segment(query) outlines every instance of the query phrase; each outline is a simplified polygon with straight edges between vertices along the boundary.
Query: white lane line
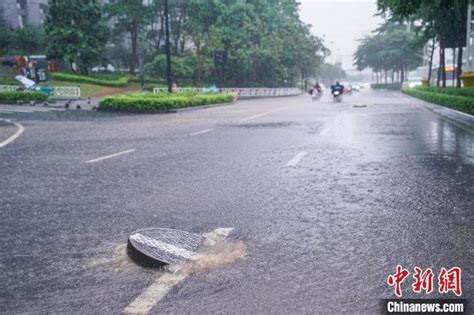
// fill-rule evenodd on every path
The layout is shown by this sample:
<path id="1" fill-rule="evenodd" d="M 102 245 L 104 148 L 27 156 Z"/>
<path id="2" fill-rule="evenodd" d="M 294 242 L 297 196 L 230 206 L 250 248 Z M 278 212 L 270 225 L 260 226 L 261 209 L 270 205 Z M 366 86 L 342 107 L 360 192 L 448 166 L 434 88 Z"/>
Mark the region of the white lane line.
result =
<path id="1" fill-rule="evenodd" d="M 213 130 L 214 129 L 206 129 L 196 132 L 190 134 L 190 136 L 193 136 L 209 132 Z"/>
<path id="2" fill-rule="evenodd" d="M 132 149 L 124 151 L 109 155 L 105 156 L 90 160 L 84 162 L 87 163 L 93 163 L 98 162 L 103 160 L 108 159 L 119 156 L 125 154 L 131 153 L 135 151 L 135 149 Z"/>
<path id="3" fill-rule="evenodd" d="M 124 309 L 124 314 L 148 314 L 151 309 L 162 299 L 163 299 L 168 292 L 178 283 L 186 278 L 185 275 L 165 273 L 159 278 L 150 286 L 143 291 L 135 300 Z"/>
<path id="4" fill-rule="evenodd" d="M 191 259 L 192 257 L 196 255 L 196 253 L 173 245 L 168 243 L 159 241 L 148 237 L 138 233 L 137 233 L 130 236 L 131 239 L 141 243 L 145 243 L 157 248 L 162 249 L 160 250 L 165 251 L 175 256 L 179 256 L 187 259 Z"/>
<path id="5" fill-rule="evenodd" d="M 31 113 L 32 111 L 23 110 L 13 109 L 0 109 L 0 111 L 16 112 L 19 113 Z"/>
<path id="6" fill-rule="evenodd" d="M 170 290 L 181 281 L 185 279 L 189 274 L 179 272 L 179 265 L 177 270 L 176 268 L 173 273 L 167 272 L 163 273 L 152 285 L 147 288 L 128 305 L 124 310 L 124 314 L 148 314 L 151 310 L 159 301 L 163 299 Z M 234 228 L 217 228 L 217 229 L 209 233 L 202 234 L 207 238 L 214 239 L 227 237 Z"/>
<path id="7" fill-rule="evenodd" d="M 240 122 L 244 122 L 248 121 L 265 116 L 282 110 L 284 109 L 276 109 L 278 110 L 274 110 L 266 112 L 249 117 L 244 119 L 240 120 Z"/>
<path id="8" fill-rule="evenodd" d="M 300 162 L 302 158 L 308 154 L 306 151 L 302 151 L 295 155 L 286 165 L 286 166 L 291 167 L 296 167 L 296 165 Z"/>
<path id="9" fill-rule="evenodd" d="M 13 112 L 9 111 L 1 111 L 0 109 L 0 114 L 13 114 Z"/>
<path id="10" fill-rule="evenodd" d="M 8 122 L 6 123 L 11 123 L 15 125 L 17 127 L 17 131 L 11 136 L 2 142 L 0 142 L 0 148 L 2 148 L 12 142 L 22 134 L 25 129 L 21 124 L 14 122 L 9 121 L 11 120 L 0 119 L 1 120 Z"/>

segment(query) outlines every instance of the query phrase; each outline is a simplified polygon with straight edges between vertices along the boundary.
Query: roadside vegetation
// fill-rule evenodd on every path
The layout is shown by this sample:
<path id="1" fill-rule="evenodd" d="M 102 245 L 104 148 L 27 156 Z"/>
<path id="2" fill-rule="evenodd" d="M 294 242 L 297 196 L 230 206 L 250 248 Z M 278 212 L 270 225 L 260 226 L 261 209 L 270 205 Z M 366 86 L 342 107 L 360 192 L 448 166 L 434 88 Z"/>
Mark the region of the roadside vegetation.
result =
<path id="1" fill-rule="evenodd" d="M 374 35 L 367 36 L 360 40 L 360 44 L 354 54 L 354 64 L 360 71 L 368 68 L 372 69 L 375 79 L 376 85 L 387 85 L 397 83 L 402 84 L 406 78 L 408 71 L 416 69 L 422 62 L 422 45 L 414 32 L 410 32 L 406 30 L 406 26 L 401 23 L 391 21 L 387 21 L 376 30 Z"/>
<path id="2" fill-rule="evenodd" d="M 404 26 L 407 33 L 411 32 L 415 37 L 412 45 L 395 47 L 394 52 L 418 47 L 418 49 L 426 45 L 429 47 L 429 59 L 427 63 L 428 72 L 425 78 L 429 84 L 431 80 L 432 76 L 436 75 L 436 86 L 446 87 L 446 56 L 450 49 L 456 58 L 455 72 L 456 86 L 460 88 L 461 84 L 460 76 L 463 72 L 462 68 L 463 64 L 463 48 L 466 43 L 466 33 L 467 7 L 470 1 L 464 0 L 454 1 L 434 0 L 399 1 L 389 0 L 377 0 L 378 9 L 380 14 L 386 17 L 390 23 L 396 23 Z M 439 62 L 437 73 L 433 73 L 433 57 L 436 46 L 439 52 Z M 387 55 L 389 59 L 394 47 L 381 48 L 382 53 Z M 412 62 L 412 55 L 405 55 L 406 62 Z M 372 68 L 374 71 L 378 69 Z"/>
<path id="3" fill-rule="evenodd" d="M 474 88 L 466 89 L 449 88 L 427 87 L 421 87 L 409 88 L 403 88 L 402 92 L 408 95 L 433 103 L 444 106 L 464 112 L 469 114 L 474 115 Z"/>
<path id="4" fill-rule="evenodd" d="M 121 95 L 104 97 L 99 103 L 99 109 L 103 110 L 131 112 L 165 112 L 176 109 L 188 107 L 207 105 L 211 104 L 228 103 L 232 102 L 235 98 L 235 95 L 231 93 L 226 94 L 216 93 L 132 93 Z"/>
<path id="5" fill-rule="evenodd" d="M 61 81 L 81 83 L 85 83 L 102 86 L 113 87 L 123 87 L 127 86 L 128 82 L 128 77 L 124 76 L 110 75 L 112 76 L 104 75 L 93 75 L 89 76 L 73 74 L 65 73 L 54 72 L 50 74 L 52 80 Z"/>
<path id="6" fill-rule="evenodd" d="M 48 99 L 48 95 L 44 93 L 37 92 L 21 91 L 3 91 L 5 92 L 0 92 L 0 101 L 1 103 L 10 104 L 15 104 L 19 102 L 42 101 L 44 101 Z"/>

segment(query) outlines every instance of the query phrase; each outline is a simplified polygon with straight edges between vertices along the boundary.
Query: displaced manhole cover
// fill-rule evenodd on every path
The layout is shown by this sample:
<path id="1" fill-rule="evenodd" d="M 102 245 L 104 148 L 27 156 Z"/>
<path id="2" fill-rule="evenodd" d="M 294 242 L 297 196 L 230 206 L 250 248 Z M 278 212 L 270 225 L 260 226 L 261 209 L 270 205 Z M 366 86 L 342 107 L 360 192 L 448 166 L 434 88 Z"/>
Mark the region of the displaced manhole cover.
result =
<path id="1" fill-rule="evenodd" d="M 202 246 L 204 242 L 204 238 L 200 235 L 183 231 L 173 229 L 157 228 L 149 228 L 135 231 L 129 236 L 127 246 L 127 253 L 132 260 L 138 264 L 147 267 L 158 267 L 169 264 L 177 264 L 191 259 Z"/>

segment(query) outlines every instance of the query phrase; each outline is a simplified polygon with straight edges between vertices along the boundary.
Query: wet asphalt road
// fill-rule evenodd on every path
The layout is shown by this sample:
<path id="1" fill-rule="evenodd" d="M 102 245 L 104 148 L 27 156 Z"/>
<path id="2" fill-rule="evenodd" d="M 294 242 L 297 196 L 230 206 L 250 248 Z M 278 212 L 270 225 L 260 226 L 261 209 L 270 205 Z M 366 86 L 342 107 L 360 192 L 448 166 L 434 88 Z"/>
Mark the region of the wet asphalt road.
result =
<path id="1" fill-rule="evenodd" d="M 26 128 L 15 141 L 0 149 L 0 284 L 0 313 L 119 313 L 155 280 L 160 271 L 142 269 L 125 259 L 122 246 L 133 229 L 146 227 L 166 227 L 201 233 L 220 227 L 235 227 L 231 238 L 242 241 L 247 248 L 247 256 L 232 265 L 195 274 L 183 281 L 152 309 L 152 313 L 379 313 L 379 299 L 394 297 L 393 289 L 386 285 L 387 276 L 400 264 L 412 271 L 415 266 L 430 267 L 437 273 L 441 267 L 461 266 L 463 296 L 472 300 L 474 289 L 474 136 L 472 130 L 460 128 L 421 108 L 419 101 L 394 92 L 365 91 L 345 97 L 343 103 L 333 104 L 327 95 L 314 104 L 307 96 L 241 101 L 234 105 L 173 114 L 151 115 L 123 115 L 82 111 L 46 111 L 26 113 L 0 113 L 0 118 L 14 119 Z M 0 121 L 0 142 L 15 131 L 14 127 Z M 85 161 L 131 149 L 136 151 L 95 163 Z M 286 165 L 299 152 L 308 152 L 294 168 Z M 403 297 L 427 297 L 411 293 L 409 280 L 403 285 Z"/>

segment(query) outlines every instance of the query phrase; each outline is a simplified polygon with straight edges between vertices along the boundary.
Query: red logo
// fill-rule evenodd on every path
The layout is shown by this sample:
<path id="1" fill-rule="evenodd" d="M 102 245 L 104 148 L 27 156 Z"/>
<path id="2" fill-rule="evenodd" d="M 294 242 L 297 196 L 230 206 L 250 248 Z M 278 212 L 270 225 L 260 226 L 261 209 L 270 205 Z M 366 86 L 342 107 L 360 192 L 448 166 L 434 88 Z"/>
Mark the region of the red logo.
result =
<path id="1" fill-rule="evenodd" d="M 433 290 L 433 273 L 431 268 L 427 268 L 424 272 L 421 268 L 417 267 L 415 267 L 415 275 L 412 277 L 415 278 L 415 282 L 412 287 L 413 288 L 413 292 L 417 293 L 421 293 L 422 290 L 425 290 L 427 294 L 431 293 Z"/>
<path id="2" fill-rule="evenodd" d="M 438 292 L 442 294 L 452 292 L 457 296 L 462 296 L 461 281 L 461 268 L 457 267 L 454 267 L 448 270 L 442 267 L 438 276 Z M 433 290 L 434 274 L 431 268 L 424 270 L 418 267 L 414 267 L 415 272 L 413 276 L 415 281 L 412 285 L 412 291 L 415 293 L 422 293 L 423 290 L 426 294 L 430 294 Z M 397 297 L 402 297 L 402 284 L 406 279 L 410 273 L 408 269 L 406 269 L 399 265 L 397 265 L 395 273 L 388 276 L 387 280 L 387 284 L 394 287 L 394 292 Z"/>
<path id="3" fill-rule="evenodd" d="M 461 283 L 461 269 L 458 267 L 454 267 L 448 270 L 443 267 L 439 275 L 438 279 L 439 289 L 439 293 L 446 293 L 450 291 L 454 292 L 458 296 L 462 296 Z"/>
<path id="4" fill-rule="evenodd" d="M 395 286 L 395 294 L 399 297 L 403 296 L 402 295 L 401 290 L 401 285 L 406 278 L 409 274 L 408 270 L 399 265 L 397 265 L 395 274 L 388 277 L 387 282 L 390 286 Z"/>

